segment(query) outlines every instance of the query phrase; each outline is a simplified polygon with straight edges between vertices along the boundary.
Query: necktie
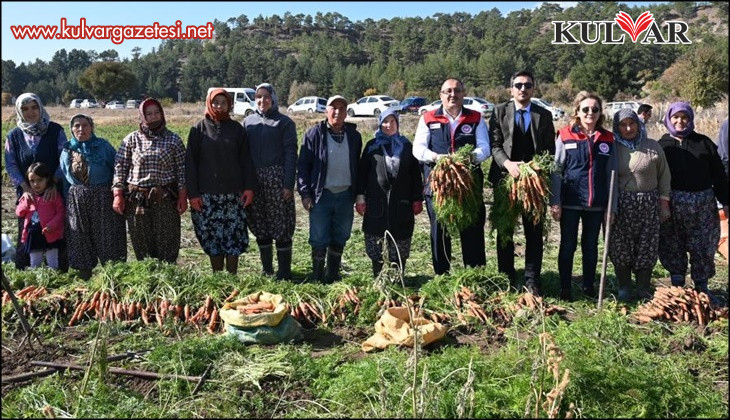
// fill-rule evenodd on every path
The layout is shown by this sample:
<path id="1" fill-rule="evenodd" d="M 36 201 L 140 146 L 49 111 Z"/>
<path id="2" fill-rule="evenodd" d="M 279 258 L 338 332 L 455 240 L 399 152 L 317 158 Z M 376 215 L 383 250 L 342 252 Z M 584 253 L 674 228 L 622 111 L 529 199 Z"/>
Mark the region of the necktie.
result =
<path id="1" fill-rule="evenodd" d="M 519 110 L 518 109 L 519 117 L 519 123 L 518 125 L 522 133 L 526 133 L 525 123 L 524 120 L 524 116 L 525 110 L 523 109 Z"/>

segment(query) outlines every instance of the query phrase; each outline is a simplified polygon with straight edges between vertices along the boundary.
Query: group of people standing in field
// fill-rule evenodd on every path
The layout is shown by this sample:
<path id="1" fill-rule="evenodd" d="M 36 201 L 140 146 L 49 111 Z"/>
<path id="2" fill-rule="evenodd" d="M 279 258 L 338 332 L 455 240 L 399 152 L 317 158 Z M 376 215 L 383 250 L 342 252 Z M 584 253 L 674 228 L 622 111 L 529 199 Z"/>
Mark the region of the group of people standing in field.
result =
<path id="1" fill-rule="evenodd" d="M 295 122 L 280 112 L 275 88 L 267 82 L 255 87 L 256 112 L 240 123 L 231 119 L 232 99 L 223 88 L 208 93 L 204 117 L 189 130 L 187 145 L 167 127 L 161 102 L 149 98 L 139 105 L 139 128 L 126 136 L 117 150 L 106 140 L 95 135 L 93 118 L 83 114 L 72 116 L 69 141 L 62 126 L 52 122 L 36 94 L 21 94 L 16 103 L 18 126 L 8 134 L 5 146 L 6 169 L 17 191 L 18 240 L 17 267 L 40 266 L 44 254 L 50 267 L 64 269 L 66 264 L 87 279 L 98 262 L 127 260 L 126 230 L 137 259 L 151 257 L 175 263 L 180 250 L 180 216 L 190 208 L 195 234 L 215 271 L 237 272 L 239 256 L 249 247 L 249 231 L 255 236 L 264 274 L 291 280 L 292 242 L 295 225 L 295 188 L 308 215 L 313 281 L 332 282 L 340 279 L 342 253 L 351 233 L 355 211 L 362 216 L 366 250 L 376 277 L 385 264 L 396 263 L 402 271 L 409 257 L 416 216 L 426 207 L 430 222 L 430 243 L 434 273 L 448 273 L 451 266 L 451 236 L 435 215 L 428 177 L 438 159 L 467 145 L 473 146 L 471 171 L 480 192 L 485 178 L 480 164 L 492 155 L 488 178 L 495 188 L 504 177 L 520 177 L 520 167 L 544 152 L 555 157 L 556 168 L 551 177 L 550 216 L 560 223 L 559 275 L 562 299 L 572 300 L 573 259 L 581 226 L 582 284 L 584 295 L 594 296 L 601 226 L 612 226 L 609 255 L 615 268 L 619 300 L 633 300 L 632 273 L 639 298 L 651 297 L 651 274 L 657 258 L 671 274 L 672 285 L 684 285 L 689 264 L 694 287 L 712 297 L 706 282 L 715 275 L 714 255 L 719 238 L 718 201 L 728 214 L 728 177 L 717 147 L 709 138 L 694 131 L 694 110 L 685 102 L 672 103 L 663 118 L 667 133 L 658 141 L 648 138 L 644 125 L 652 110 L 643 108 L 641 117 L 629 108 L 616 112 L 612 121 L 606 121 L 600 96 L 583 90 L 575 97 L 571 122 L 556 132 L 551 113 L 531 101 L 536 83 L 530 71 L 519 71 L 510 80 L 511 101 L 497 105 L 488 124 L 479 112 L 463 107 L 464 84 L 455 77 L 445 81 L 440 90 L 441 106 L 421 116 L 412 142 L 400 133 L 398 113 L 391 109 L 380 114 L 374 138 L 364 144 L 355 124 L 346 122 L 347 100 L 338 94 L 327 99 L 326 118 L 305 131 L 298 153 Z M 498 266 L 515 288 L 523 286 L 532 293 L 541 294 L 544 223 L 523 215 L 519 219 L 526 238 L 524 284 L 516 276 L 513 238 L 497 237 Z M 473 224 L 459 231 L 464 265 L 474 267 L 486 264 L 484 231 L 487 212 L 482 204 Z M 615 176 L 614 192 L 609 191 L 612 172 Z M 274 272 L 274 246 L 278 268 Z"/>

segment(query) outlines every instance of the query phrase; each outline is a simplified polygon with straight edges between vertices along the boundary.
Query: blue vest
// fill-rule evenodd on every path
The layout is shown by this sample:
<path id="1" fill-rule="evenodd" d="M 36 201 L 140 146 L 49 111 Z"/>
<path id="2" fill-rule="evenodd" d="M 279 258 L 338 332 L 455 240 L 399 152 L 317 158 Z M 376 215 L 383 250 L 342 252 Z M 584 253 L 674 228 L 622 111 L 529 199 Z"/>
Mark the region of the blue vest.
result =
<path id="1" fill-rule="evenodd" d="M 573 126 L 569 125 L 560 129 L 559 134 L 565 150 L 565 157 L 563 173 L 561 196 L 561 204 L 565 206 L 601 207 L 606 208 L 608 201 L 610 180 L 607 175 L 610 157 L 615 151 L 615 144 L 612 132 L 601 129 L 595 142 L 580 131 L 574 131 Z"/>

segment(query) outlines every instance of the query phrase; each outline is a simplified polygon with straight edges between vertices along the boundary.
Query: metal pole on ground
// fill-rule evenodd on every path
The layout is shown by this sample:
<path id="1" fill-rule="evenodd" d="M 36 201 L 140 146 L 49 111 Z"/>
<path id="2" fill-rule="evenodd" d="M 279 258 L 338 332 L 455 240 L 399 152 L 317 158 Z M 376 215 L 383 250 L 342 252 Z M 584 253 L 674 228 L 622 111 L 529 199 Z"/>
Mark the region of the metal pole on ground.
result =
<path id="1" fill-rule="evenodd" d="M 601 274 L 597 307 L 599 311 L 602 309 L 602 302 L 604 289 L 607 264 L 607 257 L 609 248 L 609 244 L 611 228 L 611 217 L 613 209 L 612 200 L 613 200 L 615 176 L 615 170 L 611 170 L 611 174 L 608 204 L 607 206 L 606 229 L 604 244 L 604 248 Z"/>

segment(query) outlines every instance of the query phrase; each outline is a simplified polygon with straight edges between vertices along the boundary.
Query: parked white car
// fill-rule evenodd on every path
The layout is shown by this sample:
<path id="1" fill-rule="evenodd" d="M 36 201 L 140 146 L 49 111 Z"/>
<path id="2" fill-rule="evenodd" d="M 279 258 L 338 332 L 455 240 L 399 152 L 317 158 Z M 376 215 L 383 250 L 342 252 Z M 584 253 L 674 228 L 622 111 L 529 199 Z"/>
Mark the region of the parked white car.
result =
<path id="1" fill-rule="evenodd" d="M 531 98 L 531 102 L 538 105 L 551 112 L 554 121 L 556 121 L 563 117 L 565 113 L 563 109 L 555 106 L 547 100 L 538 98 Z M 513 101 L 513 98 L 510 98 L 510 101 Z"/>
<path id="2" fill-rule="evenodd" d="M 98 108 L 99 104 L 93 99 L 85 99 L 80 103 L 80 108 Z"/>
<path id="3" fill-rule="evenodd" d="M 374 95 L 361 98 L 357 101 L 347 106 L 347 114 L 351 117 L 359 115 L 377 116 L 389 108 L 394 107 L 398 107 L 400 103 L 399 101 L 391 97 L 384 95 Z"/>
<path id="4" fill-rule="evenodd" d="M 314 112 L 324 113 L 326 109 L 326 99 L 322 97 L 312 96 L 304 97 L 299 99 L 293 104 L 288 107 L 287 110 L 288 113 L 299 112 L 315 113 Z"/>
<path id="5" fill-rule="evenodd" d="M 623 108 L 631 108 L 636 112 L 641 104 L 637 102 L 633 101 L 623 101 L 621 102 L 609 102 L 604 105 L 604 112 L 607 119 L 612 120 L 614 113 Z"/>
<path id="6" fill-rule="evenodd" d="M 463 107 L 480 112 L 484 118 L 489 118 L 494 110 L 494 104 L 482 98 L 476 97 L 465 97 L 463 101 Z M 436 100 L 430 104 L 420 107 L 418 111 L 418 115 L 422 115 L 426 112 L 433 110 L 441 106 L 442 102 L 441 100 Z"/>
<path id="7" fill-rule="evenodd" d="M 70 102 L 69 107 L 70 108 L 80 108 L 82 101 L 81 99 L 74 99 Z"/>
<path id="8" fill-rule="evenodd" d="M 105 106 L 106 109 L 125 109 L 125 105 L 126 104 L 121 101 L 117 100 L 114 100 L 107 102 Z"/>

